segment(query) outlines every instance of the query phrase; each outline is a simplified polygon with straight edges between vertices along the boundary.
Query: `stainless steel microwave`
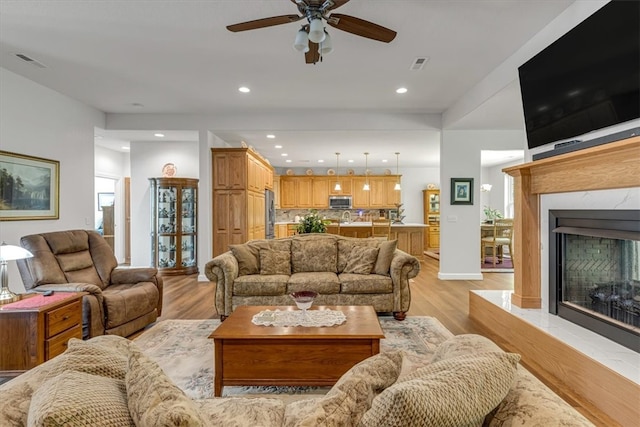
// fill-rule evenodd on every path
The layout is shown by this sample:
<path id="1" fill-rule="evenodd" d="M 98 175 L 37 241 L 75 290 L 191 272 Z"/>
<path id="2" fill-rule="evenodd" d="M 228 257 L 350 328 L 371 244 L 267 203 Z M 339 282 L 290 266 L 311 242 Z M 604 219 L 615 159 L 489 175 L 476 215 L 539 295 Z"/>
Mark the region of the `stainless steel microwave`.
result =
<path id="1" fill-rule="evenodd" d="M 329 205 L 330 209 L 352 209 L 352 196 L 329 196 Z"/>

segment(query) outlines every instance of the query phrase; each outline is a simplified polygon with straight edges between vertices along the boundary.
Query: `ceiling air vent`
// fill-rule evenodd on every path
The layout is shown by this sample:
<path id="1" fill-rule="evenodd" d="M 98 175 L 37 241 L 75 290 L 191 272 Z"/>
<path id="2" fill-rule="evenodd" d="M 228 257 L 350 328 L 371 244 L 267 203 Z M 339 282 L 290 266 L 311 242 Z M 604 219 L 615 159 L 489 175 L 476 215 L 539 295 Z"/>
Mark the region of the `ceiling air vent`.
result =
<path id="1" fill-rule="evenodd" d="M 417 57 L 413 62 L 410 67 L 410 70 L 422 70 L 429 58 L 427 57 Z"/>
<path id="2" fill-rule="evenodd" d="M 37 67 L 42 68 L 47 68 L 45 65 L 38 61 L 26 55 L 22 54 L 16 54 L 17 57 L 26 62 Z"/>

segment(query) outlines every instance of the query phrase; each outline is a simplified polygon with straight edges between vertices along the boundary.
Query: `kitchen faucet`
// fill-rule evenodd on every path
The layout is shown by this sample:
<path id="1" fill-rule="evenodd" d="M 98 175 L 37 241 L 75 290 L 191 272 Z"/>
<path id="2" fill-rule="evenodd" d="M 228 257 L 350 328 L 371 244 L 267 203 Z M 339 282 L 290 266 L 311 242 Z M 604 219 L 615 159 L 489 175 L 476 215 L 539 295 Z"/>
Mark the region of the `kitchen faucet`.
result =
<path id="1" fill-rule="evenodd" d="M 351 221 L 351 215 L 350 211 L 346 210 L 345 210 L 342 215 L 341 220 L 342 218 L 342 222 L 350 223 Z"/>

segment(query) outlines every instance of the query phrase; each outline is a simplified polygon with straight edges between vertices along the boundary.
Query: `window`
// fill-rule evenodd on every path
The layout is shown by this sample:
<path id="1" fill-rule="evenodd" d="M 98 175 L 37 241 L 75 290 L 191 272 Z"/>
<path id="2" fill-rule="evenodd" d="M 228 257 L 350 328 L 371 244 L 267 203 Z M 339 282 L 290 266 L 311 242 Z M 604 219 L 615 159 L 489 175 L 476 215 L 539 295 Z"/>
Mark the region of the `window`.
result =
<path id="1" fill-rule="evenodd" d="M 504 174 L 504 191 L 505 189 L 504 200 L 505 203 L 504 208 L 505 218 L 514 218 L 514 193 L 515 195 L 514 181 L 513 177 L 507 174 Z"/>

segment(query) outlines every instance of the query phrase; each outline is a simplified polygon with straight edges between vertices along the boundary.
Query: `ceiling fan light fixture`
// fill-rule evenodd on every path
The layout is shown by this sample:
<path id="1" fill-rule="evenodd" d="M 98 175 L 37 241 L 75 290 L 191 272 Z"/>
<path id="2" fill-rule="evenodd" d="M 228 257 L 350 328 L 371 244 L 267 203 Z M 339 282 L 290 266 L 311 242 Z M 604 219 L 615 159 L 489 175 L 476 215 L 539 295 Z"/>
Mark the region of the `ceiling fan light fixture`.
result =
<path id="1" fill-rule="evenodd" d="M 309 49 L 309 40 L 307 32 L 302 27 L 297 33 L 295 39 L 293 47 L 298 51 L 306 53 Z"/>
<path id="2" fill-rule="evenodd" d="M 323 24 L 321 18 L 315 18 L 310 21 L 308 39 L 312 42 L 316 43 L 320 43 L 324 41 L 325 37 L 325 33 Z"/>
<path id="3" fill-rule="evenodd" d="M 325 29 L 325 37 L 324 41 L 320 44 L 319 52 L 321 55 L 325 55 L 330 53 L 333 51 L 333 47 L 331 38 L 328 32 L 327 33 Z"/>

